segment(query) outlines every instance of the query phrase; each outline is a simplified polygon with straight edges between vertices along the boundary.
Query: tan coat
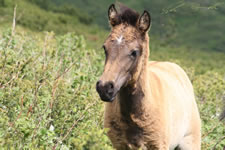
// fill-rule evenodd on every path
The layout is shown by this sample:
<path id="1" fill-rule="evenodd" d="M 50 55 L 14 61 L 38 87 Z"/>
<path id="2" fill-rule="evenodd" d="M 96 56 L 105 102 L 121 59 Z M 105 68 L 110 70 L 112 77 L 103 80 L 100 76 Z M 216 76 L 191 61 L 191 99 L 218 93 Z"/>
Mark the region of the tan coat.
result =
<path id="1" fill-rule="evenodd" d="M 106 55 L 105 67 L 103 73 L 96 85 L 96 88 L 102 100 L 109 101 L 105 105 L 104 127 L 109 129 L 108 135 L 112 142 L 113 146 L 118 150 L 140 149 L 157 150 L 173 150 L 174 148 L 184 150 L 200 150 L 201 140 L 201 123 L 197 105 L 195 99 L 192 85 L 186 73 L 177 64 L 166 62 L 149 62 L 149 40 L 148 31 L 151 25 L 151 15 L 145 10 L 141 16 L 129 8 L 122 8 L 122 12 L 119 15 L 113 3 L 109 8 L 108 15 L 112 30 L 109 36 L 103 45 Z"/>
<path id="2" fill-rule="evenodd" d="M 201 123 L 197 107 L 194 96 L 192 85 L 186 74 L 178 65 L 167 62 L 149 62 L 146 72 L 148 76 L 141 81 L 140 82 L 144 84 L 144 98 L 141 99 L 142 103 L 134 102 L 139 108 L 132 113 L 129 114 L 131 119 L 129 123 L 123 120 L 125 119 L 121 115 L 121 106 L 119 96 L 117 98 L 113 103 L 106 103 L 105 110 L 105 118 L 104 125 L 106 128 L 110 128 L 109 135 L 115 148 L 120 149 L 137 149 L 140 147 L 150 149 L 174 149 L 178 145 L 183 146 L 180 148 L 191 150 L 200 150 L 200 141 L 201 137 L 200 133 Z"/>

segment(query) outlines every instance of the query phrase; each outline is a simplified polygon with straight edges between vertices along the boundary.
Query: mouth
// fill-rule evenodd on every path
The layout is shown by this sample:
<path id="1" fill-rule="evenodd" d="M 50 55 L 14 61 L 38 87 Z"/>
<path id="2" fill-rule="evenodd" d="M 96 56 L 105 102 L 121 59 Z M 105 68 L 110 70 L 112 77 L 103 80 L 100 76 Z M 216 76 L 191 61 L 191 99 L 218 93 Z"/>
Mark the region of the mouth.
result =
<path id="1" fill-rule="evenodd" d="M 107 102 L 113 102 L 116 96 L 116 94 L 111 95 L 105 94 L 107 95 L 99 93 L 99 95 L 102 101 Z"/>

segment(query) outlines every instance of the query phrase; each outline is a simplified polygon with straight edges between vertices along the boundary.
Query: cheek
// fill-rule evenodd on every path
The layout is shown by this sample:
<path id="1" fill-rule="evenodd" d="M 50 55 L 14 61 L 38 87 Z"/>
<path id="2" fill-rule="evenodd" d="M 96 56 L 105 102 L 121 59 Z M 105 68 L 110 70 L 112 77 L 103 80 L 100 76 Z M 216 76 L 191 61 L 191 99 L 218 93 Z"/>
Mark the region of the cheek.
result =
<path id="1" fill-rule="evenodd" d="M 125 72 L 130 72 L 132 69 L 134 65 L 134 60 L 133 62 L 130 58 L 126 58 L 126 60 L 124 60 L 123 67 L 122 67 Z"/>
<path id="2" fill-rule="evenodd" d="M 130 71 L 130 74 L 133 74 L 135 71 L 137 67 L 138 62 L 138 58 L 137 58 L 133 60 L 131 58 L 128 64 L 127 65 L 127 69 L 129 73 Z"/>
<path id="3" fill-rule="evenodd" d="M 132 59 L 128 60 L 125 60 L 127 61 L 123 63 L 123 67 L 121 67 L 121 71 L 119 77 L 117 81 L 117 85 L 119 85 L 119 87 L 120 87 L 127 84 L 131 79 L 135 72 L 136 72 L 137 62 L 136 60 L 131 60 Z"/>

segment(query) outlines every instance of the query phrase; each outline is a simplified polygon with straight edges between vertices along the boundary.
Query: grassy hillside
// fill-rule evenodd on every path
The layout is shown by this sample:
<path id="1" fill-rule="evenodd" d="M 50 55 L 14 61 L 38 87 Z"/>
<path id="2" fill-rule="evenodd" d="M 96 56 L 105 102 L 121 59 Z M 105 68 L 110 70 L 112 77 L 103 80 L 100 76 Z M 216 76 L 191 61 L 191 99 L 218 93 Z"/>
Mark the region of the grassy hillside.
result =
<path id="1" fill-rule="evenodd" d="M 0 108 L 0 149 L 48 149 L 111 150 L 112 146 L 106 135 L 107 130 L 103 129 L 103 118 L 104 104 L 99 98 L 95 88 L 95 84 L 102 72 L 104 63 L 104 52 L 100 47 L 109 32 L 95 25 L 94 20 L 88 23 L 80 20 L 77 10 L 81 9 L 87 18 L 93 14 L 88 12 L 89 9 L 84 9 L 78 5 L 70 10 L 73 15 L 70 15 L 64 8 L 55 10 L 55 5 L 48 4 L 45 8 L 35 1 L 29 1 L 23 0 L 17 1 L 17 24 L 15 30 L 12 31 L 13 10 L 16 2 L 12 0 L 0 0 Z M 202 122 L 202 150 L 210 150 L 214 147 L 219 150 L 225 148 L 225 140 L 219 141 L 224 137 L 225 131 L 225 124 L 219 121 L 218 117 L 221 112 L 221 108 L 225 93 L 225 53 L 216 51 L 199 49 L 196 47 L 191 47 L 176 45 L 168 45 L 166 40 L 174 41 L 173 37 L 163 38 L 159 42 L 159 38 L 151 30 L 151 36 L 150 47 L 151 51 L 150 60 L 168 61 L 175 62 L 185 69 L 193 84 L 197 101 L 201 116 Z M 211 43 L 205 43 L 206 47 Z M 127 1 L 130 5 L 132 1 Z M 59 20 L 63 18 L 64 22 Z M 87 0 L 83 2 L 90 2 Z"/>
<path id="2" fill-rule="evenodd" d="M 224 37 L 225 30 L 224 26 L 225 18 L 224 11 L 225 13 L 225 2 L 222 0 L 209 0 L 205 1 L 199 0 L 192 1 L 188 0 L 172 0 L 168 1 L 162 0 L 151 0 L 153 1 L 145 0 L 136 1 L 128 0 L 119 0 L 121 2 L 137 10 L 141 13 L 145 9 L 151 12 L 153 23 L 151 32 L 161 43 L 173 45 L 185 45 L 192 48 L 198 48 L 216 51 L 221 51 L 225 52 L 225 35 Z M 103 0 L 63 0 L 65 1 L 57 0 L 51 0 L 56 3 L 61 4 L 69 3 L 74 5 L 89 13 L 94 19 L 93 21 L 106 28 L 108 27 L 106 20 L 107 20 L 107 10 L 110 4 L 118 0 L 114 0 L 107 1 Z"/>
<path id="3" fill-rule="evenodd" d="M 172 1 L 155 0 L 150 2 L 147 0 L 135 1 L 127 0 L 129 1 L 119 0 L 128 6 L 137 10 L 141 13 L 145 9 L 151 12 L 152 20 L 152 24 L 151 35 L 157 40 L 159 44 L 166 45 L 181 46 L 185 46 L 189 48 L 225 52 L 225 35 L 224 37 L 225 30 L 224 26 L 225 18 L 224 14 L 225 10 L 225 4 L 222 0 L 194 1 L 188 1 L 170 0 Z M 109 30 L 107 18 L 107 10 L 109 5 L 116 2 L 113 0 L 109 1 L 99 0 L 94 1 L 88 0 L 63 0 L 65 1 L 57 0 L 22 0 L 18 1 L 10 0 L 0 0 L 5 2 L 0 7 L 2 24 L 3 23 L 11 21 L 13 7 L 17 4 L 18 6 L 18 24 L 29 29 L 39 31 L 53 31 L 58 34 L 61 34 L 72 31 L 77 33 L 82 34 L 90 40 L 94 40 L 101 36 L 96 36 L 96 34 L 106 37 L 102 32 L 103 28 Z M 102 27 L 100 28 L 93 24 L 97 24 Z M 8 13 L 11 9 L 11 15 Z"/>
<path id="4" fill-rule="evenodd" d="M 77 31 L 77 29 L 83 26 L 87 28 L 87 24 L 88 26 L 91 22 L 86 21 L 86 24 L 81 22 L 81 16 L 78 14 L 73 14 L 69 15 L 63 12 L 64 7 L 60 7 L 56 13 L 41 8 L 37 5 L 36 4 L 26 0 L 17 1 L 11 0 L 4 0 L 4 5 L 0 5 L 1 15 L 1 23 L 7 24 L 8 23 L 12 21 L 13 11 L 14 8 L 17 4 L 17 24 L 30 29 L 34 31 L 53 31 L 60 34 L 71 31 Z M 74 30 L 74 26 L 78 26 L 77 27 Z M 85 14 L 83 17 L 85 20 Z M 65 10 L 67 9 L 66 7 Z"/>
<path id="5" fill-rule="evenodd" d="M 96 47 L 98 46 L 95 43 L 99 37 L 106 36 L 105 31 L 100 29 L 97 25 L 93 24 L 89 16 L 78 9 L 67 5 L 64 5 L 60 7 L 53 6 L 52 4 L 50 9 L 45 9 L 36 4 L 36 3 L 29 0 L 22 0 L 18 1 L 10 0 L 4 0 L 4 5 L 0 5 L 0 19 L 1 23 L 0 27 L 6 27 L 10 26 L 13 19 L 13 15 L 14 7 L 17 6 L 16 16 L 17 27 L 21 27 L 26 30 L 29 30 L 36 33 L 44 31 L 52 31 L 57 34 L 63 34 L 69 32 L 73 32 L 84 35 L 88 40 L 93 41 L 89 45 Z"/>

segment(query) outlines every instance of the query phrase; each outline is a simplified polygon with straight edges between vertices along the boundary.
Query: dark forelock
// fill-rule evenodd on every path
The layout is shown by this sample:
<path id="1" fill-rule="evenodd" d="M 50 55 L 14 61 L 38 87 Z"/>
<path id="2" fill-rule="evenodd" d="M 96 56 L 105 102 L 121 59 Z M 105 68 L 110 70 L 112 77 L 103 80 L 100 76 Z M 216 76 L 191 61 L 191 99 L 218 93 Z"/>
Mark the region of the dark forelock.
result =
<path id="1" fill-rule="evenodd" d="M 119 18 L 121 23 L 125 23 L 129 24 L 133 26 L 135 26 L 138 20 L 139 16 L 139 14 L 135 11 L 127 7 L 122 4 L 119 4 L 120 9 Z"/>

